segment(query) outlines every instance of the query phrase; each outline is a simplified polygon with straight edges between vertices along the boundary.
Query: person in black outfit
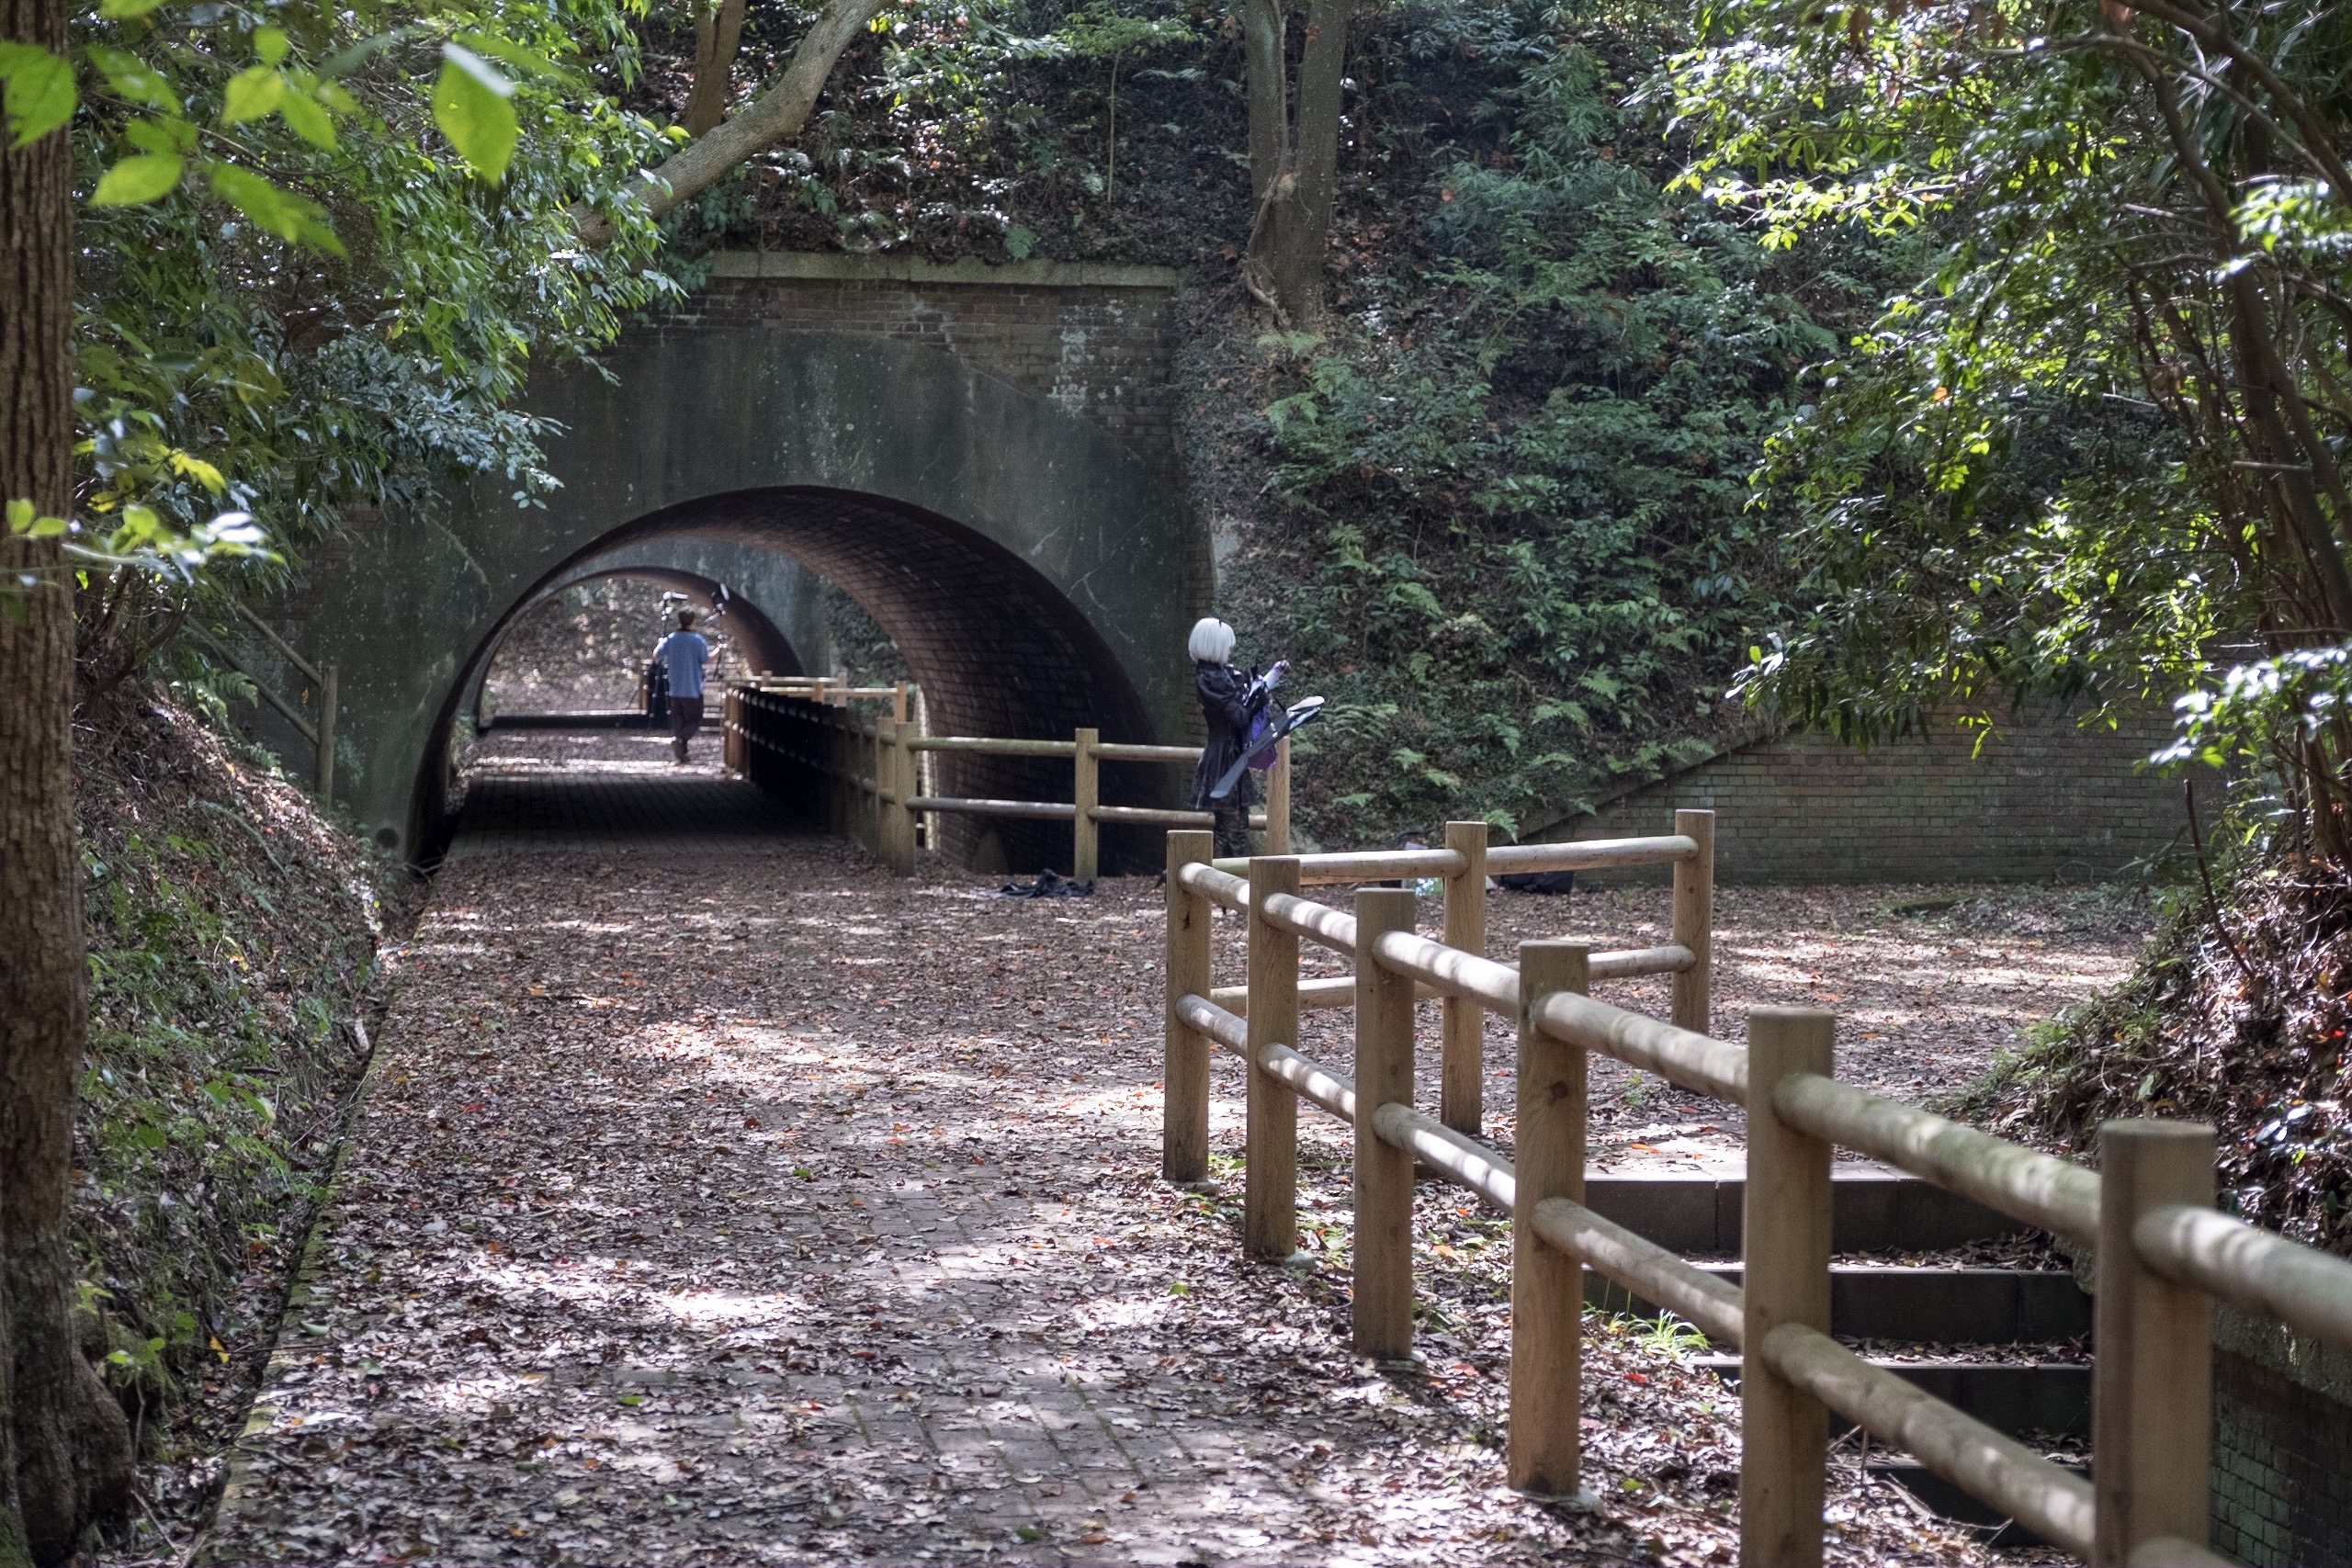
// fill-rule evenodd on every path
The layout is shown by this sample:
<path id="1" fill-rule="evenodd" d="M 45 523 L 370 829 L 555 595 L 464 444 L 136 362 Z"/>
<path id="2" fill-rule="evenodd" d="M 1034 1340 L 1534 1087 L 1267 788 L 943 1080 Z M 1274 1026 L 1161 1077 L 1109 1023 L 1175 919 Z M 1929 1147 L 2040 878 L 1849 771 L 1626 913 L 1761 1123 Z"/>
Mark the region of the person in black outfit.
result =
<path id="1" fill-rule="evenodd" d="M 1193 788 L 1192 808 L 1214 814 L 1215 853 L 1219 857 L 1247 857 L 1250 852 L 1247 814 L 1257 798 L 1254 780 L 1246 769 L 1228 795 L 1214 800 L 1209 792 L 1243 752 L 1255 717 L 1267 706 L 1269 692 L 1287 669 L 1287 661 L 1277 662 L 1264 685 L 1252 692 L 1255 676 L 1230 662 L 1237 637 L 1228 624 L 1204 617 L 1193 627 L 1187 649 L 1195 664 L 1195 683 L 1206 729 L 1206 741 Z"/>

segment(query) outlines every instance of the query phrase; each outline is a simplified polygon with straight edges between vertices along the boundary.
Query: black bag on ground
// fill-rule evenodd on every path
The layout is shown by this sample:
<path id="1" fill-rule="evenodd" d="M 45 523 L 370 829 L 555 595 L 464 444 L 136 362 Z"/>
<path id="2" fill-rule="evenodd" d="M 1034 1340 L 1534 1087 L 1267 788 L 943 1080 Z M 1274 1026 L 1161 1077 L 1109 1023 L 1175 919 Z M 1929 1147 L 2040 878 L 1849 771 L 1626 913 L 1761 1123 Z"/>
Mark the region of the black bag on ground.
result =
<path id="1" fill-rule="evenodd" d="M 1497 879 L 1498 886 L 1505 890 L 1538 895 L 1566 896 L 1573 892 L 1576 874 L 1573 870 L 1503 874 Z"/>
<path id="2" fill-rule="evenodd" d="M 1035 883 L 1009 882 L 1001 886 L 999 896 L 1025 898 L 1091 897 L 1094 890 L 1093 882 L 1064 878 L 1049 868 L 1041 872 Z"/>

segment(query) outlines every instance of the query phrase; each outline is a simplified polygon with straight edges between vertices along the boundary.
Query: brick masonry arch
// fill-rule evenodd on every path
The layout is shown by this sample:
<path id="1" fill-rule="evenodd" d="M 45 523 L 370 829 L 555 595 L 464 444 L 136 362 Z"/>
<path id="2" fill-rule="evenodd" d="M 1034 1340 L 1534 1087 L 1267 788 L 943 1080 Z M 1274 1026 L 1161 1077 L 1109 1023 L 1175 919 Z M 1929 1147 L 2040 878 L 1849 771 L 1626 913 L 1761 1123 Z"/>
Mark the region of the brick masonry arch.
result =
<path id="1" fill-rule="evenodd" d="M 319 562 L 278 619 L 342 672 L 338 795 L 387 852 L 425 853 L 442 826 L 450 722 L 505 625 L 541 592 L 602 558 L 673 542 L 718 541 L 785 555 L 845 587 L 900 645 L 930 696 L 935 728 L 969 733 L 1055 736 L 1091 723 L 1111 739 L 1181 740 L 1193 722 L 1183 636 L 1211 592 L 1208 536 L 1183 500 L 1162 425 L 1124 418 L 1140 400 L 1046 384 L 957 345 L 931 311 L 922 332 L 845 331 L 771 309 L 757 319 L 716 320 L 708 310 L 627 334 L 603 360 L 611 378 L 585 370 L 550 380 L 528 402 L 562 429 L 547 446 L 560 486 L 539 506 L 517 507 L 511 482 L 480 479 L 426 514 L 374 516 Z M 1148 321 L 1132 333 L 1103 387 L 1167 375 L 1143 353 L 1160 331 Z M 1070 361 L 1069 314 L 1107 286 L 1086 283 L 1029 326 Z M 1024 786 L 1008 772 L 966 786 L 1010 795 Z M 1120 284 L 1163 309 L 1167 292 Z"/>

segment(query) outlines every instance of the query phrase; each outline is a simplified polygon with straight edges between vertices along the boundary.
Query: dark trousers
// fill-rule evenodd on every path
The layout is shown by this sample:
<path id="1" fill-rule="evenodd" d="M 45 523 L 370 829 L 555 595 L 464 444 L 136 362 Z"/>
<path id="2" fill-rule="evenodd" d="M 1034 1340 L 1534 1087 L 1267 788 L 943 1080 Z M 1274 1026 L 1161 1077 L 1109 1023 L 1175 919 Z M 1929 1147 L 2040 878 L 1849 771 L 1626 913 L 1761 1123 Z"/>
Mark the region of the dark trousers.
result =
<path id="1" fill-rule="evenodd" d="M 1251 852 L 1246 807 L 1213 812 L 1214 853 L 1219 858 L 1248 857 Z"/>
<path id="2" fill-rule="evenodd" d="M 683 762 L 688 759 L 688 741 L 699 729 L 703 716 L 704 700 L 702 696 L 682 697 L 672 695 L 667 700 L 673 754 L 676 760 Z"/>

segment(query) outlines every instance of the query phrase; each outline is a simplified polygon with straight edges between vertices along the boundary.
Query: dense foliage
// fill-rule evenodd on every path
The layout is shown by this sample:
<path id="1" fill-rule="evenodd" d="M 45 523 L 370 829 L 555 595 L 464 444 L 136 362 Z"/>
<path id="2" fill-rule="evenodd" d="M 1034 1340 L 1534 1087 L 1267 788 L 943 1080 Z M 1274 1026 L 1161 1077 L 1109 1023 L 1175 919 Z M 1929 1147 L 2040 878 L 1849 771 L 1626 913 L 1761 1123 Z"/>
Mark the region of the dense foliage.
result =
<path id="1" fill-rule="evenodd" d="M 1234 610 L 1253 648 L 1296 660 L 1305 683 L 1334 700 L 1303 790 L 1316 831 L 1345 843 L 1481 814 L 1507 831 L 1538 828 L 1713 750 L 1727 723 L 1719 699 L 1755 629 L 1778 618 L 1781 584 L 1773 542 L 1749 507 L 1747 475 L 1794 404 L 1802 368 L 1832 346 L 1751 235 L 1711 206 L 1664 189 L 1673 157 L 1617 100 L 1658 58 L 1659 39 L 1624 26 L 1498 7 L 1431 17 L 1405 51 L 1463 50 L 1489 61 L 1491 87 L 1475 118 L 1500 122 L 1492 149 L 1432 163 L 1424 193 L 1429 262 L 1356 280 L 1356 306 L 1329 341 L 1275 344 L 1290 362 L 1265 412 L 1283 517 L 1261 522 L 1238 570 Z"/>
<path id="2" fill-rule="evenodd" d="M 1779 711 L 1861 738 L 1905 728 L 1954 697 L 1989 715 L 2018 693 L 2127 701 L 2224 685 L 2220 665 L 2250 661 L 2229 689 L 2189 704 L 2182 755 L 2237 763 L 2295 841 L 2343 863 L 2351 735 L 2332 705 L 2329 653 L 2352 629 L 2343 549 L 2352 513 L 2336 452 L 2352 424 L 2352 297 L 2342 270 L 2352 198 L 2342 167 L 2352 21 L 2342 6 L 2197 7 L 1984 4 L 1909 8 L 1735 0 L 1710 15 L 1712 43 L 1674 62 L 1673 101 L 1705 152 L 1699 168 L 1713 198 L 1763 223 L 1775 243 L 1826 230 L 1905 231 L 1919 255 L 1914 276 L 1823 377 L 1821 396 L 1772 446 L 1766 474 L 1802 560 L 1805 615 L 1758 657 L 1747 689 Z"/>
<path id="3" fill-rule="evenodd" d="M 642 162 L 670 145 L 653 123 L 620 109 L 582 73 L 589 62 L 627 72 L 633 50 L 628 1 L 555 10 L 532 3 L 319 10 L 279 4 L 194 6 L 110 0 L 75 17 L 74 62 L 48 62 L 49 118 L 69 112 L 79 184 L 88 197 L 79 226 L 78 400 L 84 439 L 74 528 L 90 589 L 81 619 L 85 669 L 104 684 L 141 666 L 184 607 L 190 581 L 231 553 L 230 581 L 260 587 L 359 507 L 429 512 L 434 484 L 463 472 L 503 474 L 523 503 L 545 489 L 535 420 L 510 405 L 528 372 L 591 354 L 629 312 L 673 288 L 650 263 L 654 235 L 640 222 L 602 253 L 579 246 L 570 209 L 576 200 L 605 207 Z M 40 62 L 9 55 L 12 122 Z"/>

